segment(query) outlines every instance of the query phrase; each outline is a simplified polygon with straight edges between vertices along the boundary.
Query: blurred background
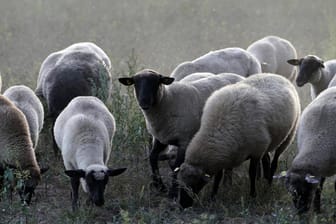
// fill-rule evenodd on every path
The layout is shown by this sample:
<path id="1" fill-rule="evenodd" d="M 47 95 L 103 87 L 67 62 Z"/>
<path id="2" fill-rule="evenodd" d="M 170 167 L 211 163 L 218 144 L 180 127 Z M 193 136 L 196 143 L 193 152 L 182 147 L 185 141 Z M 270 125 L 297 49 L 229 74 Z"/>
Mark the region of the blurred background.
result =
<path id="1" fill-rule="evenodd" d="M 143 67 L 154 69 L 168 75 L 182 61 L 191 60 L 212 50 L 235 46 L 245 48 L 254 41 L 268 35 L 277 35 L 289 40 L 296 47 L 299 57 L 308 54 L 316 54 L 325 59 L 336 57 L 336 15 L 335 11 L 336 2 L 332 0 L 317 1 L 313 0 L 253 0 L 183 0 L 179 1 L 163 0 L 145 0 L 141 1 L 127 0 L 120 1 L 102 0 L 97 1 L 89 0 L 14 0 L 8 1 L 0 0 L 0 71 L 3 77 L 4 89 L 12 84 L 23 83 L 35 88 L 38 71 L 42 62 L 50 53 L 64 48 L 76 42 L 85 41 L 93 41 L 109 55 L 115 68 L 118 69 L 133 50 Z"/>

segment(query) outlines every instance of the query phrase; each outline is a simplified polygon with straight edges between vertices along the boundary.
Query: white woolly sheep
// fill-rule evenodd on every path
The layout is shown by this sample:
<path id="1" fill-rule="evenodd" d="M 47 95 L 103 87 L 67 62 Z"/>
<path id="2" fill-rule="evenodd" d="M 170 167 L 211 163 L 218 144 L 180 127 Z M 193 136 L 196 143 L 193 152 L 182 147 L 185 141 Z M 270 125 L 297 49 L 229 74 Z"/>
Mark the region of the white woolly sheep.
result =
<path id="1" fill-rule="evenodd" d="M 282 75 L 288 79 L 292 82 L 296 79 L 296 69 L 292 66 L 287 63 L 287 60 L 297 57 L 296 49 L 294 47 L 289 41 L 279 37 L 275 36 L 267 36 L 263 38 L 252 43 L 247 49 L 247 51 L 256 57 L 261 64 L 261 68 L 263 73 L 272 73 Z"/>
<path id="2" fill-rule="evenodd" d="M 311 83 L 311 94 L 312 100 L 321 92 L 327 88 L 330 82 L 335 75 L 336 71 L 336 60 L 330 60 L 325 62 L 320 58 L 314 55 L 308 55 L 300 59 L 294 59 L 288 60 L 288 63 L 292 65 L 299 66 L 299 70 L 298 75 L 296 81 L 297 86 L 301 87 L 307 83 Z"/>
<path id="3" fill-rule="evenodd" d="M 43 126 L 44 115 L 43 106 L 39 99 L 35 94 L 29 87 L 22 85 L 17 85 L 9 88 L 2 94 L 12 101 L 11 102 L 23 112 L 28 122 L 29 126 L 30 134 L 34 148 L 36 148 L 38 142 L 38 138 Z"/>
<path id="4" fill-rule="evenodd" d="M 40 168 L 36 160 L 35 154 L 30 136 L 28 124 L 24 114 L 8 99 L 4 96 L 0 95 L 0 170 L 0 176 L 3 176 L 5 168 L 7 167 L 29 172 L 29 176 L 24 182 L 23 188 L 19 190 L 21 198 L 25 203 L 30 204 L 31 199 L 35 189 L 41 179 L 41 174 L 48 169 L 40 169 Z"/>
<path id="5" fill-rule="evenodd" d="M 200 72 L 209 72 L 214 74 L 227 73 L 234 73 L 246 77 L 253 74 L 261 73 L 261 68 L 260 64 L 256 58 L 251 54 L 245 50 L 240 48 L 234 47 L 236 48 L 227 48 L 210 52 L 192 61 L 183 62 L 175 68 L 170 77 L 172 77 L 177 81 L 181 80 L 186 76 L 193 73 Z"/>
<path id="6" fill-rule="evenodd" d="M 109 176 L 115 176 L 124 172 L 127 168 L 113 169 L 107 167 L 107 163 L 110 157 L 112 141 L 115 131 L 115 122 L 114 118 L 102 101 L 95 97 L 89 96 L 75 97 L 60 114 L 56 120 L 54 128 L 55 138 L 57 145 L 61 151 L 65 168 L 65 172 L 71 179 L 71 183 L 73 195 L 72 204 L 74 210 L 77 206 L 79 181 L 81 180 L 83 190 L 89 194 L 89 199 L 96 205 L 101 207 L 104 203 L 104 192 Z"/>
<path id="7" fill-rule="evenodd" d="M 206 100 L 212 92 L 226 85 L 232 84 L 242 80 L 243 77 L 233 74 L 226 74 L 214 75 L 207 78 L 203 78 L 195 81 L 186 83 L 180 82 L 173 82 L 175 78 L 163 76 L 156 72 L 148 69 L 141 71 L 132 77 L 119 78 L 120 82 L 125 85 L 134 85 L 136 98 L 145 118 L 148 131 L 153 137 L 153 143 L 152 150 L 150 154 L 150 162 L 153 176 L 153 185 L 162 191 L 166 191 L 161 179 L 158 167 L 158 158 L 160 153 L 169 145 L 173 145 L 178 147 L 176 160 L 173 169 L 181 165 L 184 159 L 185 150 L 189 142 L 200 126 L 200 120 L 204 104 Z M 177 196 L 175 179 L 173 177 L 173 186 L 169 194 L 172 197 Z"/>
<path id="8" fill-rule="evenodd" d="M 335 133 L 336 121 L 335 117 L 336 105 L 336 86 L 325 90 L 304 109 L 299 124 L 297 135 L 298 154 L 295 157 L 290 168 L 287 173 L 286 178 L 286 184 L 288 191 L 292 194 L 294 204 L 300 214 L 306 212 L 310 209 L 314 197 L 314 205 L 315 211 L 320 212 L 320 196 L 325 178 L 336 174 L 336 137 Z"/>
<path id="9" fill-rule="evenodd" d="M 111 65 L 109 58 L 103 51 L 103 50 L 93 43 L 87 42 L 83 42 L 74 44 L 60 51 L 55 52 L 49 55 L 43 62 L 41 66 L 37 82 L 36 95 L 45 99 L 48 107 L 48 116 L 52 117 L 54 121 L 58 115 L 73 98 L 77 96 L 96 96 L 105 102 L 110 95 L 111 89 L 111 77 L 110 73 Z"/>
<path id="10" fill-rule="evenodd" d="M 241 164 L 246 160 L 250 160 L 249 174 L 251 183 L 250 188 L 250 194 L 252 197 L 256 196 L 255 185 L 255 180 L 257 169 L 257 164 L 262 160 L 263 166 L 267 166 L 270 171 L 265 177 L 271 184 L 273 175 L 276 169 L 279 156 L 289 145 L 293 141 L 300 113 L 300 105 L 298 95 L 293 85 L 285 78 L 279 75 L 271 74 L 258 74 L 250 77 L 238 83 L 224 87 L 212 94 L 207 101 L 204 107 L 200 128 L 191 141 L 186 151 L 185 161 L 181 166 L 178 172 L 179 180 L 197 194 L 210 179 L 212 175 L 216 175 L 224 169 L 231 169 Z M 179 200 L 182 207 L 188 207 L 192 205 L 193 201 L 184 188 L 181 188 Z M 264 157 L 267 153 L 275 151 L 272 163 Z"/>

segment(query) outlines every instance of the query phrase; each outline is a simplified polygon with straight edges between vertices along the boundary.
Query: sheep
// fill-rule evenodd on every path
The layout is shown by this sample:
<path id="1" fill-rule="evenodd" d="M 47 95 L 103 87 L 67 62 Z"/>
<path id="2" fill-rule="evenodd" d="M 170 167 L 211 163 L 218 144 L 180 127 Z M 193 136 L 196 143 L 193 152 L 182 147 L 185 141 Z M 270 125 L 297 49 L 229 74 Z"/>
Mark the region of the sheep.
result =
<path id="1" fill-rule="evenodd" d="M 46 100 L 48 111 L 48 117 L 52 117 L 54 122 L 58 115 L 73 98 L 77 96 L 96 96 L 105 102 L 110 95 L 111 89 L 111 74 L 110 76 L 111 65 L 110 60 L 103 50 L 93 43 L 87 42 L 82 42 L 80 43 L 76 43 L 62 50 L 50 54 L 43 62 L 40 69 L 37 82 L 37 86 L 35 91 L 36 95 Z"/>
<path id="2" fill-rule="evenodd" d="M 292 196 L 294 204 L 299 214 L 309 211 L 313 200 L 315 212 L 320 212 L 320 196 L 325 178 L 336 174 L 336 150 L 335 132 L 336 120 L 334 115 L 336 110 L 336 104 L 335 100 L 336 96 L 336 88 L 332 87 L 325 90 L 306 107 L 303 112 L 300 120 L 297 135 L 297 141 L 298 151 L 288 171 L 284 173 L 285 180 L 287 189 Z"/>
<path id="3" fill-rule="evenodd" d="M 277 36 L 267 36 L 263 38 L 254 42 L 248 46 L 247 51 L 256 57 L 261 64 L 261 68 L 263 73 L 272 73 L 281 75 L 288 79 L 292 82 L 296 79 L 296 69 L 287 63 L 287 60 L 294 58 L 297 58 L 297 54 L 296 50 L 292 44 L 288 40 L 281 38 Z"/>
<path id="4" fill-rule="evenodd" d="M 301 87 L 307 83 L 311 83 L 311 98 L 313 99 L 317 97 L 319 93 L 326 89 L 332 79 L 335 75 L 336 71 L 336 59 L 325 62 L 317 56 L 313 55 L 308 55 L 304 57 L 299 59 L 291 59 L 287 61 L 290 65 L 299 66 L 299 70 L 298 75 L 296 81 L 297 87 Z"/>
<path id="5" fill-rule="evenodd" d="M 73 210 L 77 208 L 79 182 L 81 181 L 83 191 L 89 194 L 89 200 L 93 202 L 96 206 L 102 206 L 104 203 L 104 192 L 109 176 L 115 176 L 124 172 L 126 168 L 113 169 L 106 167 L 111 154 L 112 141 L 115 131 L 115 122 L 114 118 L 102 101 L 95 97 L 91 96 L 82 96 L 72 99 L 68 105 L 60 114 L 56 120 L 54 128 L 55 138 L 56 143 L 61 151 L 66 175 L 70 176 L 73 196 L 72 203 Z"/>
<path id="6" fill-rule="evenodd" d="M 41 131 L 43 126 L 44 114 L 43 106 L 39 99 L 35 94 L 33 90 L 26 86 L 22 85 L 17 85 L 11 87 L 6 90 L 3 94 L 5 96 L 21 110 L 24 114 L 28 122 L 29 126 L 30 134 L 33 144 L 33 148 L 36 148 L 38 142 L 39 134 Z"/>
<path id="7" fill-rule="evenodd" d="M 182 63 L 175 68 L 169 77 L 173 77 L 177 81 L 181 80 L 186 76 L 193 73 L 200 72 L 209 72 L 214 74 L 225 73 L 234 73 L 246 77 L 253 74 L 261 73 L 261 66 L 257 59 L 251 54 L 242 48 L 235 47 L 233 48 L 227 48 L 210 52 L 192 61 L 187 61 Z"/>
<path id="8" fill-rule="evenodd" d="M 21 198 L 24 203 L 30 204 L 32 196 L 38 184 L 41 180 L 41 174 L 45 172 L 49 168 L 40 168 L 37 162 L 32 142 L 29 131 L 28 123 L 24 115 L 7 97 L 0 95 L 0 171 L 0 176 L 3 176 L 6 167 L 17 169 L 21 171 L 27 171 L 29 174 L 22 187 L 19 191 Z"/>
<path id="9" fill-rule="evenodd" d="M 132 77 L 127 77 L 119 78 L 120 83 L 127 86 L 134 85 L 135 96 L 145 118 L 147 129 L 149 133 L 153 136 L 153 140 L 152 149 L 150 155 L 150 163 L 152 171 L 153 185 L 161 191 L 167 191 L 160 176 L 158 165 L 158 158 L 160 153 L 169 145 L 173 145 L 178 147 L 177 154 L 173 168 L 177 167 L 183 162 L 185 150 L 191 138 L 199 128 L 202 111 L 205 102 L 209 95 L 215 90 L 223 86 L 238 82 L 245 78 L 235 74 L 228 74 L 214 75 L 207 78 L 203 78 L 189 83 L 173 82 L 175 78 L 164 76 L 153 70 L 146 69 L 139 72 Z M 176 190 L 175 176 L 173 176 L 173 184 L 168 196 L 175 198 L 177 193 Z"/>
<path id="10" fill-rule="evenodd" d="M 218 175 L 223 170 L 231 169 L 241 164 L 246 160 L 250 160 L 249 174 L 250 180 L 250 196 L 256 197 L 255 182 L 257 167 L 261 159 L 264 167 L 268 167 L 269 173 L 265 176 L 271 185 L 273 175 L 276 169 L 279 156 L 292 142 L 295 136 L 298 121 L 300 114 L 300 105 L 299 98 L 294 86 L 285 78 L 279 75 L 273 74 L 257 74 L 235 84 L 221 88 L 213 93 L 208 99 L 204 107 L 199 130 L 192 139 L 186 150 L 185 162 L 176 170 L 179 181 L 187 188 L 181 187 L 179 194 L 179 202 L 183 208 L 193 205 L 193 199 L 188 195 L 186 188 L 191 189 L 196 195 L 201 190 L 206 183 L 210 181 L 211 177 L 215 175 L 216 179 Z M 275 151 L 272 163 L 264 157 L 269 152 Z"/>

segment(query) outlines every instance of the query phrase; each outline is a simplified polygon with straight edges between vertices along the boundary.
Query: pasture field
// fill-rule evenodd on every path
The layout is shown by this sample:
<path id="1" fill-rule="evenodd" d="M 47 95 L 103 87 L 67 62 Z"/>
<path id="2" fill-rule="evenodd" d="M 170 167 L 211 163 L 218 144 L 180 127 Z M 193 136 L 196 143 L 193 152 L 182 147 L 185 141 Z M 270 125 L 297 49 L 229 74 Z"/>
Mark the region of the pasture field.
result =
<path id="1" fill-rule="evenodd" d="M 51 123 L 46 119 L 36 152 L 39 163 L 51 167 L 36 190 L 31 206 L 22 206 L 18 196 L 15 192 L 11 195 L 6 186 L 0 193 L 0 223 L 89 223 L 262 223 L 336 223 L 336 195 L 334 189 L 334 177 L 327 180 L 322 195 L 322 212 L 318 214 L 309 214 L 300 219 L 296 214 L 290 197 L 281 181 L 274 181 L 270 189 L 262 178 L 257 183 L 257 198 L 251 199 L 249 195 L 248 164 L 244 164 L 235 170 L 232 187 L 220 186 L 216 201 L 210 201 L 211 183 L 200 194 L 194 207 L 182 211 L 177 204 L 150 187 L 149 147 L 150 137 L 146 131 L 144 118 L 134 98 L 132 89 L 120 85 L 117 78 L 131 75 L 144 68 L 150 68 L 167 75 L 181 62 L 193 59 L 212 50 L 235 46 L 245 48 L 254 41 L 267 35 L 277 35 L 291 41 L 296 48 L 299 57 L 309 54 L 315 54 L 326 60 L 336 58 L 336 2 L 332 0 L 317 1 L 313 0 L 302 1 L 298 0 L 239 0 L 235 1 L 225 0 L 185 0 L 181 1 L 155 0 L 132 1 L 102 0 L 97 1 L 89 0 L 14 0 L 10 1 L 0 0 L 0 72 L 3 84 L 2 91 L 15 84 L 24 84 L 35 90 L 39 68 L 42 62 L 51 52 L 62 49 L 75 42 L 88 41 L 94 42 L 110 56 L 113 66 L 113 93 L 108 105 L 116 120 L 117 131 L 114 138 L 110 162 L 110 167 L 128 167 L 127 171 L 121 175 L 110 179 L 105 194 L 105 205 L 100 208 L 86 205 L 86 196 L 80 188 L 80 208 L 74 213 L 71 208 L 70 181 L 65 174 L 61 157 L 54 155 L 50 130 Z M 278 172 L 288 168 L 296 152 L 296 142 L 281 157 Z M 303 109 L 310 101 L 309 86 L 298 89 Z M 170 183 L 169 167 L 165 162 L 160 162 L 165 183 Z M 6 177 L 10 178 L 10 171 Z"/>

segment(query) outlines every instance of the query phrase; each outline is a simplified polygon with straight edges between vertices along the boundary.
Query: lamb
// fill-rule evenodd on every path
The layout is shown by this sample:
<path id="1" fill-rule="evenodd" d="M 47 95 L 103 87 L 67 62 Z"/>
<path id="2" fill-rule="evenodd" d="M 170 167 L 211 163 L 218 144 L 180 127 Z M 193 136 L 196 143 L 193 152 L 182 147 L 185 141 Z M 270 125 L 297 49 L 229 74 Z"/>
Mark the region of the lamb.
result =
<path id="1" fill-rule="evenodd" d="M 288 40 L 281 38 L 277 36 L 267 36 L 263 38 L 252 43 L 247 49 L 247 51 L 256 57 L 261 64 L 261 68 L 263 73 L 272 73 L 281 75 L 289 79 L 292 83 L 296 77 L 296 69 L 287 63 L 287 60 L 294 58 L 297 58 L 297 54 L 296 50 L 292 44 Z"/>
<path id="2" fill-rule="evenodd" d="M 110 76 L 111 65 L 110 60 L 103 50 L 93 43 L 87 42 L 80 42 L 72 45 L 60 51 L 55 52 L 49 55 L 43 62 L 40 69 L 35 92 L 37 96 L 45 99 L 48 107 L 48 117 L 52 117 L 54 122 L 58 115 L 73 98 L 77 96 L 95 96 L 99 98 L 104 102 L 107 100 L 110 95 L 111 89 L 111 74 Z"/>
<path id="3" fill-rule="evenodd" d="M 2 94 L 7 97 L 17 107 L 23 112 L 28 122 L 29 126 L 30 135 L 33 144 L 33 148 L 36 148 L 38 142 L 38 138 L 43 126 L 44 114 L 43 106 L 39 99 L 35 94 L 29 87 L 22 85 L 17 85 L 9 88 Z"/>
<path id="4" fill-rule="evenodd" d="M 56 143 L 61 151 L 65 168 L 65 172 L 71 179 L 71 183 L 73 195 L 72 204 L 73 209 L 77 209 L 78 193 L 78 188 L 81 181 L 84 192 L 89 193 L 89 200 L 93 202 L 96 206 L 102 206 L 104 203 L 104 192 L 109 176 L 115 176 L 124 172 L 126 168 L 113 169 L 106 167 L 111 154 L 112 141 L 115 131 L 115 122 L 114 118 L 102 101 L 95 97 L 91 96 L 82 96 L 74 98 L 60 114 L 56 120 L 54 130 Z"/>
<path id="5" fill-rule="evenodd" d="M 28 171 L 29 175 L 27 179 L 25 179 L 21 190 L 19 189 L 20 196 L 24 203 L 30 204 L 32 196 L 38 184 L 41 180 L 41 174 L 45 172 L 48 168 L 40 169 L 36 159 L 35 154 L 30 136 L 28 124 L 24 114 L 5 96 L 0 95 L 0 152 L 0 176 L 3 176 L 6 167 L 13 168 L 22 171 Z"/>
<path id="6" fill-rule="evenodd" d="M 311 95 L 312 99 L 317 98 L 318 94 L 327 88 L 330 82 L 335 75 L 336 71 L 336 59 L 325 62 L 317 56 L 313 55 L 308 55 L 300 59 L 291 59 L 287 62 L 292 65 L 299 66 L 299 70 L 298 75 L 296 81 L 297 87 L 301 87 L 307 83 L 311 83 Z"/>
<path id="7" fill-rule="evenodd" d="M 320 196 L 325 178 L 336 174 L 336 144 L 334 131 L 336 123 L 335 116 L 336 104 L 335 100 L 336 94 L 336 88 L 332 87 L 325 90 L 306 107 L 303 112 L 300 120 L 297 135 L 297 140 L 298 152 L 293 161 L 289 170 L 285 173 L 286 186 L 288 190 L 292 195 L 294 204 L 299 214 L 307 212 L 310 208 L 313 200 L 315 211 L 320 212 Z"/>
<path id="8" fill-rule="evenodd" d="M 190 83 L 174 82 L 174 78 L 161 75 L 155 71 L 147 69 L 137 73 L 132 77 L 119 78 L 120 83 L 127 86 L 134 85 L 136 98 L 145 118 L 148 132 L 153 136 L 153 143 L 150 155 L 150 163 L 152 170 L 153 185 L 161 191 L 165 191 L 166 189 L 160 176 L 158 165 L 158 158 L 160 153 L 169 145 L 173 145 L 178 147 L 177 154 L 173 168 L 174 169 L 183 162 L 185 150 L 190 140 L 199 128 L 202 111 L 204 104 L 206 100 L 214 90 L 218 89 L 223 86 L 235 83 L 244 79 L 243 77 L 233 74 L 228 74 L 214 75 L 207 78 L 203 78 Z M 172 197 L 176 197 L 176 184 L 173 176 L 173 185 L 169 194 Z"/>
<path id="9" fill-rule="evenodd" d="M 174 78 L 176 82 L 180 80 L 186 76 L 193 73 L 200 72 L 209 72 L 214 74 L 225 73 L 234 73 L 246 77 L 253 74 L 261 73 L 261 66 L 257 59 L 251 54 L 245 50 L 240 48 L 235 47 L 233 48 L 227 48 L 210 52 L 192 61 L 187 61 L 182 63 L 175 68 L 170 76 Z"/>
<path id="10" fill-rule="evenodd" d="M 246 160 L 250 160 L 249 174 L 250 180 L 250 196 L 256 197 L 255 180 L 258 165 L 262 159 L 262 165 L 271 171 L 265 175 L 271 185 L 273 175 L 276 169 L 279 156 L 292 142 L 295 136 L 298 121 L 300 113 L 300 105 L 299 98 L 294 86 L 285 78 L 279 75 L 271 74 L 257 74 L 235 84 L 221 88 L 213 93 L 208 99 L 204 107 L 200 128 L 191 141 L 186 150 L 185 161 L 177 171 L 180 182 L 184 184 L 186 188 L 180 188 L 179 201 L 182 207 L 188 207 L 192 205 L 193 200 L 188 194 L 186 189 L 189 188 L 196 194 L 200 191 L 207 182 L 209 182 L 212 176 L 216 176 L 224 170 L 231 169 L 241 164 Z M 272 163 L 265 157 L 268 153 L 275 151 Z"/>

